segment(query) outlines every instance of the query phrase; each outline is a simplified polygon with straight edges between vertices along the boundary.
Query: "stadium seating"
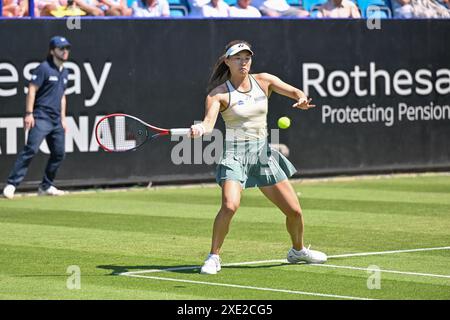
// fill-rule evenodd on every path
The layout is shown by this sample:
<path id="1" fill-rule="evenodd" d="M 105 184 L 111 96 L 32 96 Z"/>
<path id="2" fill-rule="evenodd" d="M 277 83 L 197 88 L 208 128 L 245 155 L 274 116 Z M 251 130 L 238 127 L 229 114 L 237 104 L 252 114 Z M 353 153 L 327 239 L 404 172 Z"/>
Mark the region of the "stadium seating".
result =
<path id="1" fill-rule="evenodd" d="M 362 17 L 363 18 L 369 18 L 367 17 L 376 18 L 388 18 L 392 17 L 392 13 L 390 7 L 390 1 L 388 0 L 356 0 L 356 3 L 360 9 Z M 369 6 L 374 6 L 378 7 L 378 10 L 370 10 Z"/>
<path id="2" fill-rule="evenodd" d="M 174 17 L 174 18 L 187 16 L 189 12 L 189 10 L 188 5 L 186 0 L 168 0 L 169 5 L 170 9 L 170 17 Z M 141 0 L 127 0 L 127 7 L 132 8 L 134 2 L 139 1 Z"/>
<path id="3" fill-rule="evenodd" d="M 127 6 L 130 8 L 132 8 L 133 3 L 137 1 L 138 0 L 127 0 Z"/>
<path id="4" fill-rule="evenodd" d="M 237 4 L 237 0 L 224 0 L 225 2 L 226 3 L 230 6 L 235 6 Z"/>
<path id="5" fill-rule="evenodd" d="M 372 10 L 369 6 L 366 10 L 364 14 L 362 14 L 363 19 L 364 18 L 379 19 L 387 19 L 392 18 L 392 12 L 390 8 L 386 6 L 377 6 L 377 10 Z"/>
<path id="6" fill-rule="evenodd" d="M 363 19 L 372 18 L 387 19 L 393 17 L 391 0 L 349 0 L 355 3 L 359 8 Z M 302 5 L 304 9 L 310 12 L 312 18 L 317 18 L 318 7 L 326 2 L 328 0 L 286 0 L 289 5 L 296 7 Z M 185 17 L 189 15 L 190 7 L 187 0 L 168 0 L 170 8 L 170 17 Z M 127 7 L 132 8 L 134 3 L 142 0 L 127 0 Z M 233 6 L 237 5 L 237 0 L 224 0 L 228 5 Z"/>
<path id="7" fill-rule="evenodd" d="M 170 9 L 170 16 L 173 17 L 183 17 L 188 15 L 189 13 L 189 6 L 187 0 L 168 0 L 169 5 Z"/>
<path id="8" fill-rule="evenodd" d="M 303 5 L 303 8 L 306 10 L 311 12 L 311 10 L 315 7 L 317 7 L 326 2 L 328 0 L 304 0 L 302 1 Z"/>
<path id="9" fill-rule="evenodd" d="M 183 17 L 188 15 L 188 10 L 186 7 L 182 6 L 174 6 L 170 5 L 170 16 L 173 17 Z"/>
<path id="10" fill-rule="evenodd" d="M 298 6 L 300 5 L 300 1 L 298 0 L 286 0 L 289 5 L 292 6 Z"/>

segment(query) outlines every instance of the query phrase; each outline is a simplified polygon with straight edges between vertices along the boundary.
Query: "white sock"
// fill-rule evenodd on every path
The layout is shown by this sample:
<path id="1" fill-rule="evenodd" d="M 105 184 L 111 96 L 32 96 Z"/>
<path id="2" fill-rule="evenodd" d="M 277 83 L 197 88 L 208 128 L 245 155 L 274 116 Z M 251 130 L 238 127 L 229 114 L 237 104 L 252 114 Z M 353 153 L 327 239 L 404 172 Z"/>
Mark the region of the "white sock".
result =
<path id="1" fill-rule="evenodd" d="M 302 254 L 306 253 L 307 250 L 304 246 L 301 250 L 297 250 L 293 248 L 291 249 L 295 252 L 294 253 L 299 255 Z"/>

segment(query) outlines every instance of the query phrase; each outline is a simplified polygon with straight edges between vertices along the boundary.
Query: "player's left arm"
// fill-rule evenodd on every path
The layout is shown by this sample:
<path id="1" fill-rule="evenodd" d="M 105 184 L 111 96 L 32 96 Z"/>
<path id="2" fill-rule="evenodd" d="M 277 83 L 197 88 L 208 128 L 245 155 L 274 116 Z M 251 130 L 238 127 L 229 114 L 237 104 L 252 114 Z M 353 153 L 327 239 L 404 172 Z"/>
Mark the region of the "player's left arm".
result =
<path id="1" fill-rule="evenodd" d="M 258 74 L 258 78 L 262 81 L 266 83 L 269 92 L 273 91 L 279 94 L 293 99 L 297 101 L 292 107 L 299 108 L 305 110 L 316 106 L 309 103 L 313 100 L 308 98 L 303 91 L 283 81 L 278 77 L 271 74 L 266 73 Z"/>

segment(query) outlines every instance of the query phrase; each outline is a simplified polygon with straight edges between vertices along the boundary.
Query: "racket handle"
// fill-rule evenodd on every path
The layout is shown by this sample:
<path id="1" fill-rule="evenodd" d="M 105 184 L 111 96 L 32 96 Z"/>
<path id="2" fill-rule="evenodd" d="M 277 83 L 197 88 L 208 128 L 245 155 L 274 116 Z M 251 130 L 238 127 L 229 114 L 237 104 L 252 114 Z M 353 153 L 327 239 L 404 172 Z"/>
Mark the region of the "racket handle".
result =
<path id="1" fill-rule="evenodd" d="M 170 134 L 173 135 L 188 135 L 190 133 L 191 129 L 189 128 L 173 128 L 175 129 L 170 129 Z"/>

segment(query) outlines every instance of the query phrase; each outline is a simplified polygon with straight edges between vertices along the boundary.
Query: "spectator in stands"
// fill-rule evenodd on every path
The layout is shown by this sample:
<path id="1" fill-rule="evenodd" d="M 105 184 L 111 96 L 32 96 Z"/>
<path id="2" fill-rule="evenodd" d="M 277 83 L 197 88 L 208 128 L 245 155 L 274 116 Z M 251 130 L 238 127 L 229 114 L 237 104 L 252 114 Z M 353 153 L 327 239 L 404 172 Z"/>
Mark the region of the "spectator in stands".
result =
<path id="1" fill-rule="evenodd" d="M 29 10 L 29 0 L 16 0 L 18 1 L 21 8 L 21 11 L 20 11 L 22 15 L 18 15 L 21 17 L 30 15 Z M 35 17 L 39 17 L 40 15 L 39 9 L 38 9 L 36 4 L 35 3 L 34 10 L 34 15 Z M 8 0 L 4 0 L 6 1 Z"/>
<path id="2" fill-rule="evenodd" d="M 54 0 L 35 0 L 35 5 L 38 9 L 39 11 L 39 15 L 37 16 L 52 16 L 51 11 L 58 10 L 61 6 L 65 6 L 66 5 L 66 1 Z"/>
<path id="3" fill-rule="evenodd" d="M 254 6 L 259 9 L 263 16 L 276 17 L 309 17 L 309 12 L 303 9 L 301 5 L 298 7 L 294 7 L 289 5 L 286 0 L 254 0 Z"/>
<path id="4" fill-rule="evenodd" d="M 82 10 L 88 15 L 93 16 L 103 16 L 105 15 L 103 9 L 102 11 L 102 5 L 99 1 L 95 0 L 74 0 L 74 3 Z M 106 7 L 103 7 L 104 8 L 106 9 Z"/>
<path id="5" fill-rule="evenodd" d="M 413 16 L 413 8 L 411 5 L 411 0 L 392 0 L 392 4 L 393 16 L 396 18 L 412 18 Z"/>
<path id="6" fill-rule="evenodd" d="M 187 0 L 190 8 L 190 11 L 189 16 L 194 17 L 202 17 L 203 15 L 202 7 L 209 3 L 212 0 Z"/>
<path id="7" fill-rule="evenodd" d="M 234 6 L 230 7 L 229 13 L 231 18 L 232 17 L 261 17 L 261 14 L 257 8 L 250 5 L 252 1 L 253 0 L 238 0 L 237 4 Z"/>
<path id="8" fill-rule="evenodd" d="M 328 0 L 327 2 L 319 7 L 319 11 L 317 14 L 317 18 L 361 18 L 360 12 L 356 4 L 349 0 Z"/>
<path id="9" fill-rule="evenodd" d="M 170 17 L 170 10 L 169 5 L 167 0 L 139 0 L 134 2 L 132 6 L 132 15 L 135 17 Z"/>
<path id="10" fill-rule="evenodd" d="M 205 4 L 202 8 L 202 16 L 205 17 L 215 17 L 213 18 L 222 17 L 228 17 L 229 15 L 229 5 L 222 0 L 211 0 L 209 3 Z"/>
<path id="11" fill-rule="evenodd" d="M 132 13 L 132 9 L 127 7 L 127 1 L 125 0 L 98 0 L 101 2 L 102 6 L 101 6 L 103 10 L 105 15 L 110 16 L 130 16 Z"/>
<path id="12" fill-rule="evenodd" d="M 392 5 L 395 18 L 450 18 L 450 10 L 446 7 L 441 5 L 438 1 L 434 0 L 393 0 Z"/>
<path id="13" fill-rule="evenodd" d="M 19 4 L 18 0 L 3 0 L 2 15 L 2 16 L 7 17 L 21 17 L 24 15 Z"/>
<path id="14" fill-rule="evenodd" d="M 445 8 L 450 10 L 450 0 L 441 0 L 440 2 Z"/>

